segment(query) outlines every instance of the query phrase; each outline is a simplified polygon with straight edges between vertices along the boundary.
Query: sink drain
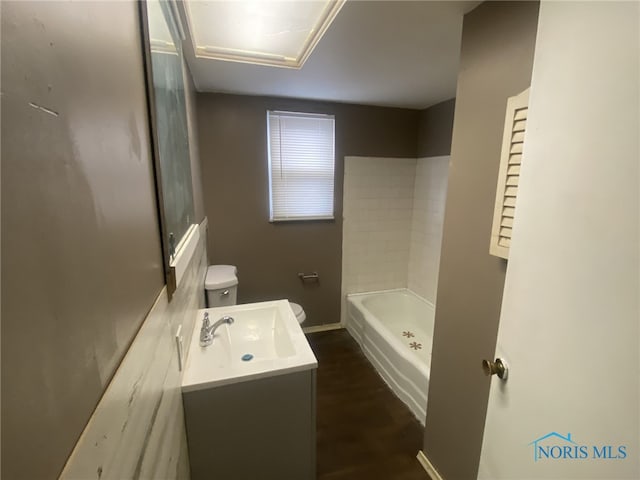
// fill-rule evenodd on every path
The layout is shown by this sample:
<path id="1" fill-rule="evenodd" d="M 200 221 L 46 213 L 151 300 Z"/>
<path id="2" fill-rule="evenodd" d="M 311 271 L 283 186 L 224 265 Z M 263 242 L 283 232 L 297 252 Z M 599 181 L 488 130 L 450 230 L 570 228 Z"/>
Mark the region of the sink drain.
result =
<path id="1" fill-rule="evenodd" d="M 252 360 L 254 356 L 251 354 L 247 354 L 249 353 L 245 354 L 240 358 L 244 361 L 248 361 Z"/>

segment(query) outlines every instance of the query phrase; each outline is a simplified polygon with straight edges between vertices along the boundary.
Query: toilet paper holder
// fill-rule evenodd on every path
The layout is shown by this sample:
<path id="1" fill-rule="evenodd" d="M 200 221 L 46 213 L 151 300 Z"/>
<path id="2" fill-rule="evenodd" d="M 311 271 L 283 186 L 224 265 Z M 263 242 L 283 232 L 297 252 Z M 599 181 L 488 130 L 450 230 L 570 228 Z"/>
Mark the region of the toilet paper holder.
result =
<path id="1" fill-rule="evenodd" d="M 301 272 L 297 274 L 299 275 L 298 276 L 302 282 L 309 281 L 319 281 L 319 275 L 317 272 L 313 272 L 309 274 L 306 274 Z"/>

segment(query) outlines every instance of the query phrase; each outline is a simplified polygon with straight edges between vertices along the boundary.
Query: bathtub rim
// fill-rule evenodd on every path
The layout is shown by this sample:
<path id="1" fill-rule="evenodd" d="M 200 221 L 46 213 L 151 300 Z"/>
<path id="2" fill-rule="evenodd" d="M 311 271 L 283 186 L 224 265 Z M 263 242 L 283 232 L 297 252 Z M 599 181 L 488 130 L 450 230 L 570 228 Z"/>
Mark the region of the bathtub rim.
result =
<path id="1" fill-rule="evenodd" d="M 433 307 L 435 310 L 435 304 L 415 292 L 407 287 L 400 287 L 398 288 L 389 289 L 381 290 L 375 290 L 364 292 L 348 293 L 345 297 L 356 297 L 381 294 L 385 293 L 400 292 L 404 291 L 408 292 L 422 301 Z"/>

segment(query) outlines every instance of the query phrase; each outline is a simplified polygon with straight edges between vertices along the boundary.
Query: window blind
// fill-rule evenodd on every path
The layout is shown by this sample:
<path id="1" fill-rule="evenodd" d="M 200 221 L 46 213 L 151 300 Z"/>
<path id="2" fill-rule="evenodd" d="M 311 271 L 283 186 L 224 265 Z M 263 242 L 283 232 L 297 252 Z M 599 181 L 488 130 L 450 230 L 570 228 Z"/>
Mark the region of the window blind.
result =
<path id="1" fill-rule="evenodd" d="M 268 138 L 270 209 L 270 221 L 334 219 L 334 180 L 335 146 L 334 137 L 335 121 L 333 116 L 316 114 L 268 111 Z"/>

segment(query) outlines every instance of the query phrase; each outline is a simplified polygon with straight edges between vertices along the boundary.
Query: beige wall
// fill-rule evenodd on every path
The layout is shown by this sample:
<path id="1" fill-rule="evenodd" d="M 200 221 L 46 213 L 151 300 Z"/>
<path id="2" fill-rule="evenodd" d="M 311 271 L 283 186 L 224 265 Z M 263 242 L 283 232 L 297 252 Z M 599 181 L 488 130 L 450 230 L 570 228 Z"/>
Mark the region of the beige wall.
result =
<path id="1" fill-rule="evenodd" d="M 421 111 L 419 120 L 417 154 L 418 157 L 431 157 L 436 156 L 449 155 L 451 150 L 451 145 L 455 105 L 455 98 L 453 98 L 439 103 Z"/>
<path id="2" fill-rule="evenodd" d="M 339 322 L 340 307 L 342 222 L 343 161 L 345 155 L 400 157 L 415 157 L 419 111 L 277 98 L 255 97 L 202 93 L 198 95 L 198 122 L 206 214 L 210 218 L 209 255 L 210 263 L 234 264 L 239 268 L 239 302 L 284 298 L 300 303 L 307 313 L 307 325 Z M 293 110 L 334 114 L 336 118 L 335 221 L 269 223 L 266 124 L 266 113 L 268 109 Z M 321 282 L 304 286 L 297 277 L 297 272 L 319 272 Z"/>
<path id="3" fill-rule="evenodd" d="M 2 477 L 14 479 L 56 478 L 163 285 L 163 270 L 151 156 L 138 7 L 136 2 L 2 2 L 2 402 Z"/>
<path id="4" fill-rule="evenodd" d="M 482 439 L 490 380 L 484 376 L 480 367 L 482 359 L 492 358 L 495 348 L 506 262 L 488 253 L 504 117 L 507 97 L 515 95 L 530 85 L 538 12 L 538 2 L 486 2 L 465 16 L 458 81 L 442 252 L 440 268 L 424 447 L 425 454 L 446 480 L 467 480 L 476 478 Z"/>

